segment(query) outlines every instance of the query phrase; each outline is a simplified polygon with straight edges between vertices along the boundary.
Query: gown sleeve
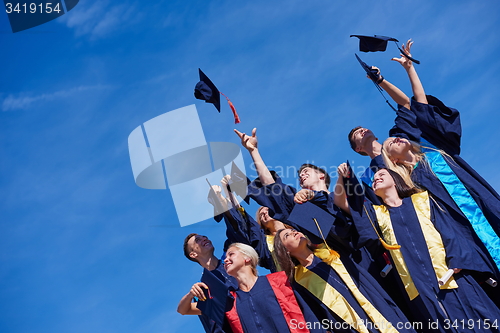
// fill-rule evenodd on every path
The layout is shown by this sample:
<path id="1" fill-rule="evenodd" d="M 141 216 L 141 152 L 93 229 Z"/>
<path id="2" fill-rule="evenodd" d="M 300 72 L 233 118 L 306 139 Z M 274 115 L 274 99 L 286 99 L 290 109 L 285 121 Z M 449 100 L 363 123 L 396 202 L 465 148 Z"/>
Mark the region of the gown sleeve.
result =
<path id="1" fill-rule="evenodd" d="M 347 198 L 352 219 L 358 234 L 357 248 L 365 247 L 374 256 L 381 255 L 383 251 L 375 228 L 380 232 L 376 218 L 376 215 L 371 201 L 367 197 L 365 188 L 351 172 L 351 177 L 347 178 L 344 178 L 344 186 L 347 196 Z M 370 192 L 375 197 L 376 197 L 374 193 Z"/>
<path id="2" fill-rule="evenodd" d="M 440 234 L 446 251 L 447 263 L 449 268 L 459 268 L 482 273 L 488 276 L 494 274 L 495 269 L 491 260 L 487 254 L 487 251 L 472 229 L 468 221 L 456 211 L 447 209 L 447 205 L 440 203 L 439 198 L 432 198 L 430 203 L 431 207 L 431 218 Z"/>
<path id="3" fill-rule="evenodd" d="M 224 245 L 224 251 L 226 251 L 230 244 L 238 242 L 246 244 L 254 248 L 259 256 L 259 265 L 274 272 L 276 269 L 271 253 L 267 245 L 266 236 L 258 223 L 246 212 L 241 212 L 233 208 L 231 208 L 229 212 L 233 221 L 232 223 L 225 215 L 224 220 L 226 223 L 226 233 L 227 239 Z"/>
<path id="4" fill-rule="evenodd" d="M 248 185 L 248 195 L 261 206 L 269 207 L 270 212 L 270 216 L 279 221 L 286 221 L 295 204 L 293 200 L 296 193 L 297 192 L 295 188 L 283 183 L 280 177 L 272 170 L 272 175 L 275 181 L 274 183 L 266 185 L 262 185 L 259 178 L 256 179 Z"/>
<path id="5" fill-rule="evenodd" d="M 461 136 L 462 134 L 460 115 L 458 110 L 445 106 L 440 100 L 432 96 L 427 96 L 428 104 L 423 104 L 412 100 L 412 104 L 411 108 L 416 117 L 416 125 L 421 131 L 421 137 L 440 149 L 451 155 L 460 155 Z"/>

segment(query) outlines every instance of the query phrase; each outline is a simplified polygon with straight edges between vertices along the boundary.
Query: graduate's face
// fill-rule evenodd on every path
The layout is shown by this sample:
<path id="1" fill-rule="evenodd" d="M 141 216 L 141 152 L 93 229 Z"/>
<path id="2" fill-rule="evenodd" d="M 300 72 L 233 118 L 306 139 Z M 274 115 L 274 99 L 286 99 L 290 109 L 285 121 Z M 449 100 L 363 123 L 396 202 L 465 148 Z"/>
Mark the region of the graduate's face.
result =
<path id="1" fill-rule="evenodd" d="M 412 147 L 410 142 L 407 139 L 395 137 L 391 137 L 386 139 L 383 145 L 383 148 L 389 156 L 391 160 L 396 164 L 400 159 L 404 159 L 405 156 Z"/>
<path id="2" fill-rule="evenodd" d="M 265 228 L 268 223 L 274 219 L 269 215 L 269 208 L 267 207 L 261 207 L 259 210 L 258 217 L 259 215 L 259 221 L 261 225 L 261 227 L 263 227 Z"/>
<path id="3" fill-rule="evenodd" d="M 356 149 L 355 147 L 356 152 L 364 151 L 364 149 L 368 142 L 373 141 L 371 140 L 376 140 L 376 138 L 372 131 L 368 129 L 364 128 L 358 128 L 352 135 L 352 140 L 353 140 L 355 144 Z"/>
<path id="4" fill-rule="evenodd" d="M 302 233 L 297 231 L 298 230 L 290 229 L 286 229 L 280 233 L 280 239 L 287 251 L 292 252 L 292 253 L 301 246 L 301 242 L 307 244 L 307 239 Z"/>
<path id="5" fill-rule="evenodd" d="M 320 172 L 319 171 L 309 167 L 306 167 L 300 172 L 299 177 L 300 186 L 305 189 L 312 189 L 318 187 L 322 183 L 324 183 L 325 177 L 325 175 Z"/>
<path id="6" fill-rule="evenodd" d="M 235 276 L 236 272 L 240 269 L 246 265 L 251 261 L 249 258 L 245 258 L 245 256 L 240 252 L 238 248 L 234 247 L 230 247 L 226 252 L 226 257 L 224 261 L 224 267 L 227 273 L 232 276 Z"/>
<path id="7" fill-rule="evenodd" d="M 394 180 L 387 170 L 386 169 L 382 169 L 375 173 L 373 182 L 372 187 L 376 195 L 383 196 L 381 195 L 386 189 L 391 188 L 395 188 L 395 184 Z"/>
<path id="8" fill-rule="evenodd" d="M 213 253 L 214 249 L 212 242 L 205 236 L 201 235 L 196 235 L 192 237 L 191 238 L 187 243 L 190 250 L 190 257 L 195 258 L 202 254 L 208 254 Z"/>

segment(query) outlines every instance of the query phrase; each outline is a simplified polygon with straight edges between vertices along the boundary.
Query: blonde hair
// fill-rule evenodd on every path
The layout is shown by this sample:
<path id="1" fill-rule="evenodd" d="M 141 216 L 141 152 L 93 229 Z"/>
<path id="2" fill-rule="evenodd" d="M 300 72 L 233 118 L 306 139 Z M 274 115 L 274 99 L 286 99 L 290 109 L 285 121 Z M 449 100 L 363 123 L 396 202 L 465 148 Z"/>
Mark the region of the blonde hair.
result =
<path id="1" fill-rule="evenodd" d="M 245 259 L 250 259 L 250 261 L 252 272 L 255 276 L 258 276 L 257 267 L 259 257 L 255 249 L 248 245 L 243 243 L 233 243 L 227 248 L 229 249 L 233 247 L 238 249 L 239 252 L 243 255 Z"/>
<path id="2" fill-rule="evenodd" d="M 411 180 L 411 175 L 415 166 L 408 165 L 403 163 L 395 163 L 392 161 L 390 156 L 382 146 L 381 154 L 385 164 L 387 168 L 395 172 L 400 175 L 408 186 L 410 187 L 421 188 Z M 422 148 L 423 148 L 435 151 L 441 154 L 446 160 L 448 162 L 454 163 L 453 158 L 443 150 L 421 145 L 420 143 L 411 140 L 407 140 L 411 143 L 411 151 L 417 156 L 418 162 L 423 163 L 424 167 L 427 167 L 434 175 L 434 172 L 425 157 L 426 153 L 422 152 Z"/>

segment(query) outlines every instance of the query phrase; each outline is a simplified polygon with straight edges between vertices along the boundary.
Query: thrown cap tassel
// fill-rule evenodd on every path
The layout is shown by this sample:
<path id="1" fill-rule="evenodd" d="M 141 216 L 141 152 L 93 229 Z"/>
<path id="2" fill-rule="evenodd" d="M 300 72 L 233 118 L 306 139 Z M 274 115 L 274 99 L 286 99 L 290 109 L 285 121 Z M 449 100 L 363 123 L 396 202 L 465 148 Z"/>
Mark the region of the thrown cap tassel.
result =
<path id="1" fill-rule="evenodd" d="M 221 91 L 220 94 L 224 96 L 226 99 L 233 113 L 234 119 L 236 124 L 240 123 L 240 119 L 238 115 L 235 107 L 228 97 L 224 94 Z"/>

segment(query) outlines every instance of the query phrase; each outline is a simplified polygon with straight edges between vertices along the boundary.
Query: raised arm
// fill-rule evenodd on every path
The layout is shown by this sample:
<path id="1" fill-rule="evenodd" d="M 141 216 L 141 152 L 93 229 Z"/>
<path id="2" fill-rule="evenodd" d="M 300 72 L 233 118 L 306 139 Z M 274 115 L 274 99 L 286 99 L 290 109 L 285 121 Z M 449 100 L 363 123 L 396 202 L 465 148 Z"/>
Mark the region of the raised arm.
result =
<path id="1" fill-rule="evenodd" d="M 229 190 L 229 181 L 231 180 L 231 176 L 229 175 L 225 175 L 221 180 L 221 184 L 227 199 L 232 206 L 237 209 L 241 207 L 239 203 L 235 194 Z"/>
<path id="2" fill-rule="evenodd" d="M 408 96 L 402 91 L 397 87 L 382 77 L 380 73 L 380 69 L 372 65 L 372 69 L 376 69 L 377 71 L 378 83 L 381 88 L 385 90 L 394 101 L 396 103 L 403 106 L 408 109 L 410 108 L 410 100 Z"/>
<path id="3" fill-rule="evenodd" d="M 256 128 L 254 128 L 252 132 L 252 136 L 249 136 L 235 129 L 235 133 L 239 136 L 241 140 L 242 146 L 246 148 L 249 152 L 255 165 L 258 175 L 261 181 L 262 185 L 267 185 L 272 184 L 275 182 L 269 170 L 263 160 L 259 152 L 258 147 L 258 142 L 256 134 Z"/>
<path id="4" fill-rule="evenodd" d="M 428 104 L 427 100 L 423 86 L 413 65 L 413 62 L 401 54 L 401 58 L 392 58 L 391 60 L 399 62 L 407 72 L 412 88 L 413 94 L 416 101 L 423 104 Z M 403 48 L 404 52 L 408 54 L 411 57 L 410 49 L 414 42 L 409 39 L 406 44 L 407 45 L 403 44 Z"/>
<path id="5" fill-rule="evenodd" d="M 344 186 L 344 177 L 347 177 L 349 174 L 349 170 L 347 164 L 343 163 L 337 168 L 338 176 L 336 184 L 334 190 L 334 204 L 345 212 L 350 214 L 350 211 Z"/>

